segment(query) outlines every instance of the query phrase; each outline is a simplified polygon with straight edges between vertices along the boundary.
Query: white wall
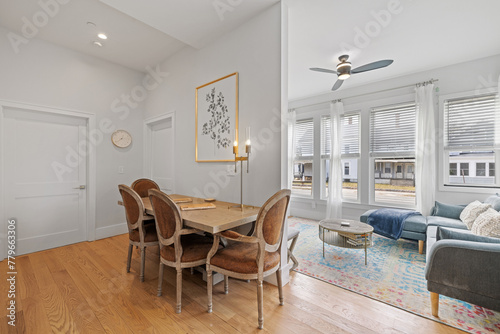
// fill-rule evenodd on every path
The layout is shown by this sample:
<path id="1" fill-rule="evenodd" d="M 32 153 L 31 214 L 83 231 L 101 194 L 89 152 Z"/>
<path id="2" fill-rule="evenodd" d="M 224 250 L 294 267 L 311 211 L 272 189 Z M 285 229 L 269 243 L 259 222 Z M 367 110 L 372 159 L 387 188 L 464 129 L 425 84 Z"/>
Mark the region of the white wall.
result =
<path id="1" fill-rule="evenodd" d="M 36 39 L 30 40 L 27 45 L 22 45 L 19 54 L 15 54 L 5 36 L 9 32 L 0 26 L 0 99 L 56 108 L 94 113 L 98 124 L 102 119 L 109 118 L 116 129 L 126 129 L 133 137 L 133 144 L 129 149 L 119 150 L 112 145 L 109 133 L 104 135 L 103 140 L 97 147 L 97 171 L 96 236 L 101 237 L 127 232 L 123 208 L 117 205 L 117 201 L 120 197 L 116 186 L 121 183 L 129 184 L 142 175 L 142 122 L 143 118 L 141 105 L 131 111 L 128 117 L 120 119 L 124 114 L 112 112 L 112 102 L 123 94 L 130 94 L 132 88 L 142 81 L 144 74 L 92 57 L 88 56 Z M 118 166 L 124 166 L 124 174 L 118 174 Z M 4 214 L 9 215 L 7 207 Z M 114 105 L 115 109 L 120 105 Z"/>
<path id="2" fill-rule="evenodd" d="M 162 70 L 169 72 L 169 76 L 161 87 L 152 93 L 146 102 L 146 118 L 174 111 L 176 120 L 175 129 L 175 171 L 176 175 L 175 188 L 176 193 L 194 196 L 214 197 L 221 200 L 240 202 L 240 177 L 227 177 L 227 166 L 233 167 L 233 163 L 195 163 L 195 88 L 234 72 L 239 72 L 239 119 L 240 141 L 244 140 L 245 128 L 250 126 L 252 130 L 252 151 L 249 174 L 244 173 L 244 202 L 248 204 L 262 205 L 266 199 L 280 189 L 280 128 L 281 83 L 280 58 L 281 54 L 280 33 L 280 5 L 278 4 L 203 49 L 185 48 L 164 62 L 161 66 Z"/>
<path id="3" fill-rule="evenodd" d="M 497 87 L 500 70 L 500 55 L 498 55 L 464 63 L 426 71 L 353 88 L 343 88 L 338 91 L 290 102 L 289 108 L 300 108 L 315 104 L 320 104 L 308 109 L 322 109 L 322 102 L 327 109 L 328 102 L 335 99 L 342 99 L 347 110 L 353 104 L 363 104 L 367 101 L 410 94 L 414 94 L 414 86 L 407 88 L 375 94 L 370 93 L 411 85 L 431 79 L 439 79 L 435 84 L 439 91 L 437 97 L 449 94 L 465 92 L 486 92 L 493 87 Z M 494 194 L 499 189 L 492 189 L 488 191 L 472 190 L 477 192 L 465 192 L 457 190 L 451 191 L 441 191 L 436 183 L 436 201 L 453 204 L 467 204 L 476 199 L 483 201 L 490 194 Z M 291 211 L 292 215 L 316 219 L 324 219 L 326 212 L 326 202 L 296 198 L 292 200 Z M 344 218 L 357 219 L 364 211 L 378 206 L 365 204 L 344 203 L 343 214 Z M 368 182 L 368 174 L 369 158 L 365 153 L 361 159 L 360 182 Z M 368 136 L 369 128 L 366 122 L 361 127 L 362 136 Z M 368 141 L 362 139 L 361 149 L 367 153 Z M 367 193 L 361 193 L 361 199 L 368 198 Z M 360 188 L 361 192 L 369 191 L 367 186 L 364 190 Z M 365 96 L 350 98 L 348 97 L 369 94 Z M 436 117 L 436 124 L 438 124 L 438 113 Z"/>

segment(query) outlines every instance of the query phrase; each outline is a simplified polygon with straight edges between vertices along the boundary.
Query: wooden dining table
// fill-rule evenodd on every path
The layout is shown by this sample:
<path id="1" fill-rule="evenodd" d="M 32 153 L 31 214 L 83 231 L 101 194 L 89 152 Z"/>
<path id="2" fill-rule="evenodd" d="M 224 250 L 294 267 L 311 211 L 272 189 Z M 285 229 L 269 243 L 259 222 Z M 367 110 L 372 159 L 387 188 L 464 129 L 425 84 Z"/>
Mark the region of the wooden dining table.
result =
<path id="1" fill-rule="evenodd" d="M 212 201 L 216 208 L 193 210 L 185 211 L 181 210 L 181 215 L 184 226 L 195 228 L 213 234 L 241 226 L 250 223 L 255 222 L 259 211 L 261 207 L 249 206 L 244 206 L 243 211 L 238 207 L 233 207 L 240 205 L 234 203 L 219 201 Z M 175 194 L 170 196 L 174 202 L 181 201 L 188 198 L 193 201 L 177 203 L 180 206 L 186 204 L 207 204 L 204 199 Z M 142 197 L 146 215 L 155 215 L 149 197 Z M 123 205 L 123 201 L 118 201 L 118 205 Z"/>

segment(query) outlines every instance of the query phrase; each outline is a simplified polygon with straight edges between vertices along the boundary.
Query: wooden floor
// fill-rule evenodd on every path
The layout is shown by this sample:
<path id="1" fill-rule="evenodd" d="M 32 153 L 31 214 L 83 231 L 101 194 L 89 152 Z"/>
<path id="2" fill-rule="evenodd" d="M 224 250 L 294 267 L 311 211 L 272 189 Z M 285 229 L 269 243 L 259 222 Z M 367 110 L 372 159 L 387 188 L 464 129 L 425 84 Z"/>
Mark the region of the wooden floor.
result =
<path id="1" fill-rule="evenodd" d="M 0 326 L 0 333 L 189 333 L 409 333 L 456 333 L 460 331 L 300 274 L 292 272 L 290 283 L 284 287 L 285 305 L 279 307 L 277 287 L 268 284 L 264 284 L 264 330 L 257 330 L 257 313 L 256 286 L 254 280 L 249 283 L 230 279 L 229 294 L 224 296 L 222 282 L 214 287 L 214 311 L 211 315 L 206 312 L 206 287 L 200 273 L 190 274 L 189 270 L 184 270 L 182 314 L 175 314 L 175 271 L 171 268 L 165 269 L 162 298 L 156 296 L 158 273 L 157 247 L 149 249 L 146 266 L 145 282 L 139 282 L 139 252 L 134 250 L 131 272 L 126 274 L 127 234 L 97 241 L 81 243 L 18 257 L 16 263 L 18 272 L 16 285 L 17 325 L 13 327 L 7 324 L 6 311 L 8 287 L 6 283 L 7 261 L 0 262 L 1 279 L 0 284 L 0 303 L 3 314 Z"/>

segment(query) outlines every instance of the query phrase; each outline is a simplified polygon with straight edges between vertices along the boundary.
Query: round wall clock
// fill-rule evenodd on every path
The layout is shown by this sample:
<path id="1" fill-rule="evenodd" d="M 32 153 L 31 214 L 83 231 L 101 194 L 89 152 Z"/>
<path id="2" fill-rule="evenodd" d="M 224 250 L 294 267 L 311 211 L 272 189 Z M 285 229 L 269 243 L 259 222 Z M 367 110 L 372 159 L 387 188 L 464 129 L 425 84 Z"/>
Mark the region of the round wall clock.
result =
<path id="1" fill-rule="evenodd" d="M 116 130 L 111 136 L 111 140 L 113 144 L 117 147 L 121 148 L 125 148 L 129 146 L 132 142 L 132 137 L 127 131 L 123 130 Z"/>

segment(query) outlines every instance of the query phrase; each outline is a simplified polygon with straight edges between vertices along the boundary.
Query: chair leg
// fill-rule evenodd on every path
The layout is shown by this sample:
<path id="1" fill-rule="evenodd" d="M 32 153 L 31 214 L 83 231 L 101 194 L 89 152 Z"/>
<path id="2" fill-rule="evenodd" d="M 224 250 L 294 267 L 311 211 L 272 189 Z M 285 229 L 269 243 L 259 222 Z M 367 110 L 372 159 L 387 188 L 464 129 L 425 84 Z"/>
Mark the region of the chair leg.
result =
<path id="1" fill-rule="evenodd" d="M 423 254 L 424 245 L 424 241 L 422 240 L 418 240 L 418 244 L 419 254 Z"/>
<path id="2" fill-rule="evenodd" d="M 157 296 L 161 296 L 162 294 L 162 285 L 163 279 L 164 265 L 161 261 L 161 258 L 160 260 L 159 269 L 158 286 Z"/>
<path id="3" fill-rule="evenodd" d="M 282 275 L 281 268 L 276 271 L 277 284 L 278 284 L 279 299 L 280 305 L 284 305 L 283 291 L 282 288 Z"/>
<path id="4" fill-rule="evenodd" d="M 224 275 L 224 293 L 227 294 L 228 294 L 229 281 L 228 280 L 228 275 Z"/>
<path id="5" fill-rule="evenodd" d="M 207 308 L 208 313 L 212 313 L 212 287 L 213 289 L 212 282 L 213 284 L 212 270 L 209 269 L 207 265 L 207 288 L 208 306 L 208 310 Z"/>
<path id="6" fill-rule="evenodd" d="M 182 285 L 182 268 L 178 268 L 177 270 L 177 274 L 176 293 L 176 313 L 181 313 L 181 305 Z"/>
<path id="7" fill-rule="evenodd" d="M 140 277 L 140 281 L 143 282 L 144 282 L 144 278 L 145 264 L 145 253 L 146 247 L 142 247 L 141 250 L 141 262 Z"/>
<path id="8" fill-rule="evenodd" d="M 259 329 L 263 329 L 263 321 L 264 323 L 263 314 L 263 281 L 261 280 L 257 280 L 257 289 L 258 309 L 258 322 L 259 326 L 258 327 Z"/>
<path id="9" fill-rule="evenodd" d="M 133 245 L 131 244 L 129 245 L 128 254 L 127 263 L 126 272 L 129 273 L 130 271 L 131 261 L 133 249 Z"/>
<path id="10" fill-rule="evenodd" d="M 431 311 L 433 316 L 438 317 L 439 303 L 439 295 L 438 293 L 430 292 L 431 302 Z"/>

